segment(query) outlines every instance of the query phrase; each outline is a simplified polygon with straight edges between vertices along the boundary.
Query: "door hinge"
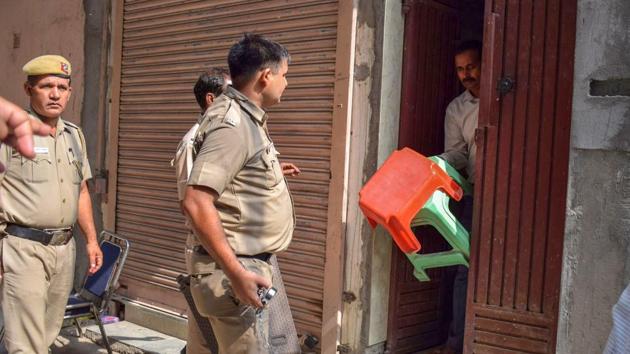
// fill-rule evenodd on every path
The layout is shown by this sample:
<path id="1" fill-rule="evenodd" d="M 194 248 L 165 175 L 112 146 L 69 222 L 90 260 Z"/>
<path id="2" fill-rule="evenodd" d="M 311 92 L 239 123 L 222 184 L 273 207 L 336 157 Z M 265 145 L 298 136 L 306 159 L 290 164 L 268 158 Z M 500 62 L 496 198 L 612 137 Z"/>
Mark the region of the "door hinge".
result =
<path id="1" fill-rule="evenodd" d="M 356 295 L 352 292 L 348 291 L 344 291 L 343 293 L 342 291 L 342 301 L 347 303 L 351 303 L 355 301 L 357 299 Z"/>
<path id="2" fill-rule="evenodd" d="M 349 344 L 341 344 L 337 346 L 337 352 L 344 354 L 350 353 L 351 352 L 351 348 Z"/>

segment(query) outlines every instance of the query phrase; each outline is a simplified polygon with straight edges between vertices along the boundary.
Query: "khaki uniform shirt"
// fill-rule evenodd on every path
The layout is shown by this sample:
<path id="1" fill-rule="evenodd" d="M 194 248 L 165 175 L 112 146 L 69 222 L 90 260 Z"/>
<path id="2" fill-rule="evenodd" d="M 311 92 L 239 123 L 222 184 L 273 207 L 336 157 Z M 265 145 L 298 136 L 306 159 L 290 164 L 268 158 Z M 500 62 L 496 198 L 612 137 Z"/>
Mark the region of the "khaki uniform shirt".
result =
<path id="1" fill-rule="evenodd" d="M 22 156 L 14 149 L 5 145 L 0 146 L 0 160 L 6 167 L 6 171 L 0 174 L 0 229 L 5 229 L 7 222 L 34 228 L 63 228 L 71 226 L 76 222 L 81 182 L 92 177 L 87 156 L 87 151 L 83 134 L 77 126 L 60 118 L 57 123 L 55 136 L 34 136 L 34 149 L 37 156 L 32 160 Z M 75 151 L 78 145 L 82 151 Z"/>
<path id="2" fill-rule="evenodd" d="M 475 131 L 478 125 L 479 99 L 475 97 L 467 90 L 451 101 L 447 108 L 445 118 L 445 152 L 439 156 L 443 158 L 451 165 L 458 170 L 465 168 L 468 175 L 468 181 L 474 184 L 476 154 Z"/>
<path id="3" fill-rule="evenodd" d="M 230 86 L 223 95 L 219 96 L 213 104 L 205 113 L 205 119 L 209 120 L 206 126 L 200 126 L 203 143 L 195 159 L 188 185 L 196 185 L 208 187 L 216 191 L 219 197 L 215 203 L 229 244 L 237 255 L 251 255 L 267 252 L 273 253 L 285 250 L 290 242 L 295 224 L 292 200 L 278 160 L 278 154 L 270 138 L 265 124 L 267 116 L 263 110 L 252 103 L 242 94 Z"/>

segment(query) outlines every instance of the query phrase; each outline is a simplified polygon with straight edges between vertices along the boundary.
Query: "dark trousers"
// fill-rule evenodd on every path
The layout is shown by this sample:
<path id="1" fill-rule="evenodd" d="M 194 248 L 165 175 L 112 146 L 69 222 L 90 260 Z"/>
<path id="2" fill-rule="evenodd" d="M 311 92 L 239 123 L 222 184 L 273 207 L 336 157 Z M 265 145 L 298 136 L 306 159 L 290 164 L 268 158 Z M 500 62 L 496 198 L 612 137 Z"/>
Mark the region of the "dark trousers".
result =
<path id="1" fill-rule="evenodd" d="M 463 352 L 463 347 L 465 323 L 466 303 L 468 276 L 468 267 L 461 266 L 456 266 L 453 284 L 452 318 L 449 329 L 446 345 L 458 353 Z M 460 202 L 452 206 L 453 212 L 460 222 L 468 231 L 470 235 L 472 225 L 473 199 L 471 196 L 464 196 Z"/>

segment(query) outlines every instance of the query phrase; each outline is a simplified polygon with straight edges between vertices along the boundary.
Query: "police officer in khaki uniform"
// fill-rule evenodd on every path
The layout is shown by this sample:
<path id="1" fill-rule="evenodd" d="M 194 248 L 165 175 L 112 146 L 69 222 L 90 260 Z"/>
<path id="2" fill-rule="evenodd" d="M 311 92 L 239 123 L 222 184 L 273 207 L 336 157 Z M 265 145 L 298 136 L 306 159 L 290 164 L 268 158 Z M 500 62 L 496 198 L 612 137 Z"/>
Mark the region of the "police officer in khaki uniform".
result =
<path id="1" fill-rule="evenodd" d="M 98 245 L 92 214 L 91 201 L 86 181 L 91 177 L 84 137 L 79 127 L 60 118 L 71 95 L 70 79 L 71 71 L 70 63 L 62 56 L 44 55 L 30 61 L 22 68 L 28 77 L 24 89 L 30 100 L 30 114 L 51 128 L 51 133 L 45 137 L 35 136 L 34 141 L 35 158 L 31 159 L 23 157 L 11 147 L 4 145 L 0 148 L 0 160 L 7 168 L 0 176 L 0 229 L 2 233 L 2 268 L 3 272 L 1 298 L 5 330 L 5 346 L 9 353 L 47 353 L 61 327 L 65 306 L 72 287 L 75 259 L 75 245 L 72 228 L 76 220 L 86 238 L 87 252 L 90 264 L 89 273 L 94 273 L 101 267 L 102 254 Z"/>
<path id="2" fill-rule="evenodd" d="M 246 311 L 248 307 L 263 308 L 257 293 L 258 289 L 272 287 L 272 269 L 268 261 L 272 254 L 286 249 L 291 241 L 295 221 L 292 202 L 275 149 L 266 128 L 267 115 L 263 109 L 278 103 L 287 84 L 286 77 L 289 55 L 284 46 L 257 35 L 248 34 L 230 49 L 228 60 L 233 85 L 224 92 L 205 113 L 204 120 L 200 126 L 203 143 L 195 160 L 183 203 L 184 208 L 199 243 L 190 259 L 191 292 L 200 313 L 209 318 L 218 342 L 220 353 L 269 353 L 268 332 L 268 311 Z"/>

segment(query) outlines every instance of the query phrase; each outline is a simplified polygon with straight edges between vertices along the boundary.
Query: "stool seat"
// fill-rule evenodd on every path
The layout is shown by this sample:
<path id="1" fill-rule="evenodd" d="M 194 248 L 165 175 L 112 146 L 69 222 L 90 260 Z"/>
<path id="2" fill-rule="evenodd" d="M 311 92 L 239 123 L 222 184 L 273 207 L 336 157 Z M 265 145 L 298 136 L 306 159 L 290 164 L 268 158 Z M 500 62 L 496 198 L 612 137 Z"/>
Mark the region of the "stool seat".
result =
<path id="1" fill-rule="evenodd" d="M 460 201 L 463 194 L 472 195 L 472 186 L 453 167 L 437 156 L 427 158 L 410 149 L 405 148 L 392 154 L 370 180 L 366 184 L 360 193 L 359 205 L 372 227 L 380 224 L 387 230 L 397 245 L 405 254 L 414 267 L 414 276 L 421 281 L 430 281 L 426 270 L 430 268 L 458 265 L 469 266 L 470 246 L 468 232 L 452 213 L 449 207 L 450 198 Z M 421 247 L 419 239 L 410 228 L 422 225 L 432 225 L 451 246 L 451 250 L 427 254 L 417 254 Z"/>
<path id="2" fill-rule="evenodd" d="M 387 230 L 399 248 L 405 253 L 415 253 L 421 249 L 421 245 L 411 229 L 411 221 L 437 190 L 441 190 L 455 200 L 460 200 L 463 194 L 462 188 L 448 175 L 446 171 L 433 161 L 407 147 L 393 153 L 370 179 L 360 191 L 359 206 L 373 228 L 380 224 Z"/>

